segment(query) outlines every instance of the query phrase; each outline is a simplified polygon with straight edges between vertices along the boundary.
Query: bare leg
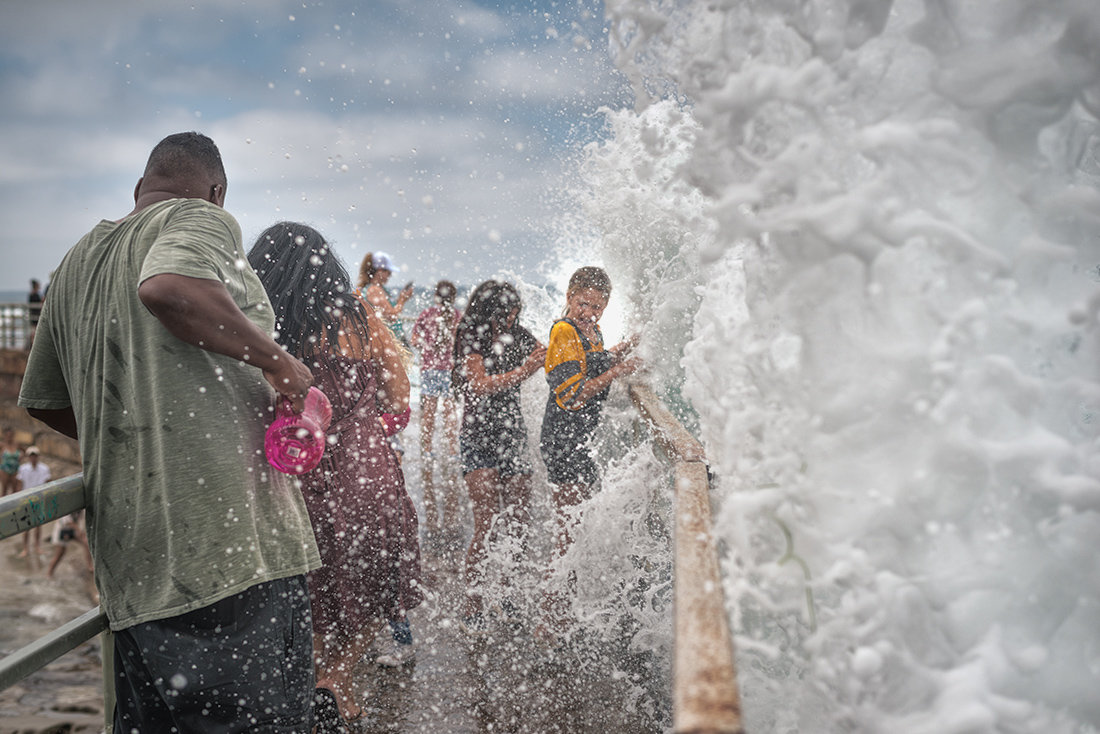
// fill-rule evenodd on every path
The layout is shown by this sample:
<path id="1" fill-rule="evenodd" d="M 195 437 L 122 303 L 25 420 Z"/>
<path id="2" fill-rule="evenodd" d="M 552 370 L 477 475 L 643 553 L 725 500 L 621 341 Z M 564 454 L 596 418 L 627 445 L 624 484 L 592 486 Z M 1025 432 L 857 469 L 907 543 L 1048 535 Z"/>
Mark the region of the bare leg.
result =
<path id="1" fill-rule="evenodd" d="M 478 570 L 485 558 L 487 541 L 493 520 L 498 510 L 501 491 L 498 470 L 490 468 L 476 470 L 468 473 L 465 478 L 474 520 L 473 536 L 467 551 L 465 574 L 467 593 L 465 614 L 469 616 L 479 612 L 481 604 L 480 594 L 476 592 Z"/>
<path id="2" fill-rule="evenodd" d="M 454 528 L 460 520 L 459 494 L 453 480 L 456 467 L 447 465 L 446 472 L 447 481 L 441 490 L 442 494 L 443 527 Z M 443 437 L 449 463 L 453 462 L 459 451 L 458 446 L 457 416 L 454 400 L 446 396 L 441 399 L 442 409 Z"/>
<path id="3" fill-rule="evenodd" d="M 421 414 L 420 433 L 421 449 L 424 454 L 431 453 L 433 444 L 435 415 L 438 401 L 438 396 L 427 396 L 421 395 Z"/>
<path id="4" fill-rule="evenodd" d="M 581 484 L 561 484 L 552 486 L 551 494 L 555 510 L 556 526 L 555 548 L 550 564 L 565 555 L 573 541 L 573 529 L 576 522 L 567 516 L 566 510 L 579 504 L 587 495 L 589 487 Z M 553 569 L 547 568 L 544 578 L 547 588 L 542 600 L 543 620 L 535 630 L 535 637 L 545 641 L 552 641 L 557 633 L 565 630 L 568 599 L 566 590 L 549 588 Z"/>
<path id="5" fill-rule="evenodd" d="M 356 699 L 353 673 L 356 666 L 362 658 L 370 644 L 385 622 L 379 620 L 368 625 L 354 634 L 314 634 L 314 656 L 316 668 L 316 687 L 331 689 L 336 696 L 341 715 L 350 722 L 362 716 L 362 708 Z"/>
<path id="6" fill-rule="evenodd" d="M 426 530 L 431 533 L 438 529 L 440 520 L 438 512 L 439 509 L 434 485 L 432 452 L 434 425 L 437 402 L 437 396 L 421 396 L 420 438 L 422 479 Z"/>
<path id="7" fill-rule="evenodd" d="M 454 399 L 446 395 L 442 398 L 444 441 L 450 455 L 454 456 L 458 454 L 458 444 L 457 413 Z"/>
<path id="8" fill-rule="evenodd" d="M 23 534 L 23 550 L 19 557 L 29 557 L 36 560 L 41 552 L 41 526 L 36 526 Z M 32 535 L 33 533 L 33 556 L 31 553 Z"/>
<path id="9" fill-rule="evenodd" d="M 514 567 L 519 565 L 523 560 L 531 523 L 530 509 L 532 492 L 531 476 L 527 474 L 509 476 L 502 481 L 501 512 L 503 522 L 498 524 L 497 532 L 514 541 L 510 562 Z M 510 574 L 502 579 L 502 586 L 510 586 Z"/>
<path id="10" fill-rule="evenodd" d="M 47 578 L 52 579 L 57 568 L 66 552 L 66 543 L 59 543 L 55 551 L 47 570 Z"/>
<path id="11" fill-rule="evenodd" d="M 587 496 L 589 488 L 585 485 L 579 484 L 563 484 L 559 485 L 552 485 L 552 495 L 557 523 L 557 528 L 555 548 L 556 552 L 555 558 L 559 558 L 564 555 L 573 541 L 572 532 L 574 521 L 568 518 L 566 510 L 577 505 Z"/>
<path id="12" fill-rule="evenodd" d="M 509 533 L 517 538 L 525 535 L 530 525 L 530 510 L 532 490 L 531 481 L 531 476 L 527 474 L 510 476 L 503 482 L 502 503 L 504 511 L 510 514 Z"/>

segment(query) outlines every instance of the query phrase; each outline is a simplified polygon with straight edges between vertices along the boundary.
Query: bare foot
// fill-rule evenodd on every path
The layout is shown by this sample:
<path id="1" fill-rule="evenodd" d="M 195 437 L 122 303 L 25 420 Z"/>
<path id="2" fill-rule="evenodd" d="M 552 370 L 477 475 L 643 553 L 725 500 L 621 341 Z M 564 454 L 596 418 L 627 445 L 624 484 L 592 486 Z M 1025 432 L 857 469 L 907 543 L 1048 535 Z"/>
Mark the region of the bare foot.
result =
<path id="1" fill-rule="evenodd" d="M 333 680 L 325 678 L 317 681 L 316 688 L 323 688 L 332 691 L 336 698 L 339 711 L 341 716 L 345 722 L 352 722 L 357 721 L 363 717 L 364 713 L 363 709 L 358 705 L 346 691 L 346 686 L 338 684 Z"/>

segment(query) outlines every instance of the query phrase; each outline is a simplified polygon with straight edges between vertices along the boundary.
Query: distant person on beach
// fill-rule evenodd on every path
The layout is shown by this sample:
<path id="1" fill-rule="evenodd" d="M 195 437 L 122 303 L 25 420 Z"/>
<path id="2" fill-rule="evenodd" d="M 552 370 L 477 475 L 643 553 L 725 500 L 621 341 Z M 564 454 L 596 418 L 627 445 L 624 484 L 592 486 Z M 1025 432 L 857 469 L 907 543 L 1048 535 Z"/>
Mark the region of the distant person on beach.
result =
<path id="1" fill-rule="evenodd" d="M 62 517 L 56 522 L 51 538 L 51 543 L 55 550 L 47 571 L 47 578 L 53 578 L 65 554 L 70 543 L 76 543 L 81 549 L 88 572 L 94 571 L 94 567 L 87 541 L 86 531 L 82 528 L 84 511 L 80 510 Z"/>
<path id="2" fill-rule="evenodd" d="M 18 476 L 19 490 L 36 488 L 49 482 L 51 478 L 51 471 L 47 465 L 40 460 L 39 449 L 35 446 L 29 446 L 25 451 L 27 461 L 21 464 L 18 469 Z M 38 525 L 23 533 L 23 547 L 19 557 L 38 558 L 41 554 L 41 526 Z"/>
<path id="3" fill-rule="evenodd" d="M 611 292 L 610 279 L 602 268 L 588 266 L 576 270 L 569 280 L 564 316 L 551 327 L 545 365 L 549 394 L 541 430 L 540 452 L 547 468 L 549 481 L 553 484 L 551 495 L 558 515 L 556 555 L 563 556 L 572 540 L 567 511 L 590 497 L 600 477 L 589 446 L 598 427 L 603 402 L 607 398 L 613 380 L 633 373 L 640 366 L 636 358 L 626 358 L 637 342 L 636 337 L 605 350 L 598 323 L 608 303 Z"/>
<path id="4" fill-rule="evenodd" d="M 28 305 L 28 314 L 29 320 L 32 326 L 37 326 L 41 312 L 41 306 L 44 296 L 41 290 L 41 284 L 39 280 L 35 279 L 30 279 L 30 289 L 27 299 Z"/>
<path id="5" fill-rule="evenodd" d="M 411 344 L 420 351 L 420 405 L 421 409 L 420 428 L 421 466 L 425 512 L 429 532 L 453 527 L 458 519 L 457 496 L 451 487 L 435 487 L 433 445 L 437 413 L 440 418 L 445 457 L 454 464 L 458 463 L 457 417 L 454 400 L 451 396 L 451 375 L 454 365 L 454 348 L 455 332 L 462 314 L 455 308 L 456 286 L 449 281 L 443 280 L 436 283 L 434 305 L 422 311 L 418 316 L 411 334 Z"/>
<path id="6" fill-rule="evenodd" d="M 401 318 L 404 307 L 413 294 L 412 283 L 407 284 L 399 293 L 395 301 L 391 302 L 386 286 L 396 268 L 390 255 L 384 252 L 366 253 L 361 262 L 357 283 L 356 294 L 373 308 L 391 331 L 403 351 L 401 355 L 407 369 L 411 364 L 411 353 Z M 399 435 L 395 432 L 390 437 L 391 445 L 401 458 L 404 454 L 404 447 Z"/>
<path id="7" fill-rule="evenodd" d="M 2 491 L 1 497 L 19 491 L 19 480 L 18 476 L 22 455 L 22 451 L 16 441 L 13 427 L 5 426 L 0 434 L 0 487 Z"/>
<path id="8" fill-rule="evenodd" d="M 386 287 L 395 269 L 391 256 L 384 252 L 366 253 L 361 263 L 357 286 L 357 291 L 378 313 L 382 320 L 393 332 L 399 342 L 406 343 L 401 317 L 404 307 L 413 294 L 413 288 L 411 282 L 401 289 L 395 301 L 391 302 Z"/>
<path id="9" fill-rule="evenodd" d="M 29 333 L 27 337 L 27 347 L 29 350 L 30 345 L 33 341 L 35 331 L 39 322 L 44 295 L 41 291 L 41 283 L 36 279 L 30 279 L 30 291 L 27 298 L 28 307 Z"/>
<path id="10" fill-rule="evenodd" d="M 466 553 L 465 572 L 467 592 L 463 623 L 473 632 L 482 627 L 481 595 L 478 591 L 481 567 L 486 558 L 490 532 L 498 518 L 504 523 L 503 531 L 519 535 L 526 531 L 530 521 L 531 479 L 532 469 L 527 457 L 527 432 L 520 407 L 520 384 L 542 367 L 547 351 L 528 330 L 517 323 L 522 304 L 517 290 L 509 283 L 490 280 L 479 285 L 472 294 L 458 326 L 454 349 L 454 385 L 464 404 L 460 443 L 463 472 L 473 514 L 474 526 L 472 539 Z"/>
<path id="11" fill-rule="evenodd" d="M 386 439 L 386 430 L 399 428 L 398 416 L 407 416 L 410 387 L 398 344 L 375 310 L 355 297 L 349 275 L 319 231 L 297 222 L 281 222 L 263 231 L 247 256 L 271 299 L 279 340 L 289 353 L 309 364 L 315 384 L 332 403 L 332 421 L 325 453 L 317 467 L 299 477 L 324 565 L 308 576 L 313 616 L 317 685 L 327 700 L 324 712 L 318 711 L 321 725 L 338 727 L 361 718 L 364 712 L 351 674 L 377 633 L 390 619 L 399 626 L 421 599 L 417 516 L 396 455 Z"/>
<path id="12" fill-rule="evenodd" d="M 238 222 L 223 209 L 227 181 L 218 148 L 207 136 L 189 131 L 167 136 L 154 147 L 134 191 L 134 210 L 117 221 L 102 220 L 68 252 L 52 279 L 18 399 L 33 417 L 81 443 L 88 531 L 101 603 L 114 633 L 114 731 L 309 731 L 314 697 L 310 606 L 305 574 L 320 563 L 304 501 L 291 480 L 269 467 L 262 446 L 277 395 L 286 396 L 299 411 L 312 380 L 311 371 L 272 340 L 274 320 L 263 286 L 246 261 Z"/>

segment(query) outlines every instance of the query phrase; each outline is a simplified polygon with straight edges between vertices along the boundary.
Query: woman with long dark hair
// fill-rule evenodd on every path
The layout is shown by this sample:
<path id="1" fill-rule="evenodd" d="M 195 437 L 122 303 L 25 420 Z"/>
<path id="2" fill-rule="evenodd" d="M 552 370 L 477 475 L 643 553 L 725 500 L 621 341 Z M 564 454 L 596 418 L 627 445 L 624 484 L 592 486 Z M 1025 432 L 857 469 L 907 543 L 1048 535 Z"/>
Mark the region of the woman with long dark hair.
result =
<path id="1" fill-rule="evenodd" d="M 490 280 L 479 285 L 471 295 L 457 329 L 454 350 L 454 384 L 464 403 L 460 442 L 463 472 L 473 512 L 474 531 L 466 556 L 467 605 L 464 613 L 467 626 L 480 627 L 481 596 L 477 591 L 480 568 L 486 557 L 486 541 L 498 515 L 514 529 L 525 529 L 529 523 L 532 469 L 527 457 L 527 434 L 520 407 L 520 384 L 543 366 L 547 350 L 529 331 L 517 323 L 522 304 L 517 290 L 509 283 Z"/>
<path id="2" fill-rule="evenodd" d="M 317 468 L 301 476 L 302 488 L 324 566 L 308 575 L 314 626 L 314 643 L 319 701 L 335 701 L 341 716 L 352 721 L 363 714 L 351 687 L 351 671 L 386 620 L 400 619 L 421 601 L 417 517 L 397 459 L 387 441 L 379 417 L 382 412 L 400 414 L 408 407 L 409 383 L 394 338 L 375 313 L 356 296 L 348 274 L 320 233 L 304 224 L 283 221 L 265 230 L 247 256 L 267 290 L 274 312 L 278 343 L 310 367 L 316 386 L 329 398 L 334 412 L 325 454 Z"/>

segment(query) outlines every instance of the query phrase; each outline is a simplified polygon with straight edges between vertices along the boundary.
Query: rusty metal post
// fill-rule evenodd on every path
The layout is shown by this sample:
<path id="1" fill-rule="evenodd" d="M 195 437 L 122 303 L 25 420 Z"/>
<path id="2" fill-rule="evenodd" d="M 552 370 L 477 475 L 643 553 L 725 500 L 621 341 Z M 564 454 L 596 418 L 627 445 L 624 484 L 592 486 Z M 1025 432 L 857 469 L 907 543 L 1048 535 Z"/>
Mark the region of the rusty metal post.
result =
<path id="1" fill-rule="evenodd" d="M 743 734 L 732 634 L 729 628 L 712 527 L 707 468 L 701 444 L 671 415 L 648 386 L 632 383 L 629 392 L 638 410 L 650 425 L 657 441 L 673 462 L 675 493 L 674 549 L 675 595 L 675 647 L 673 667 L 674 693 L 674 731 L 678 734 Z"/>

